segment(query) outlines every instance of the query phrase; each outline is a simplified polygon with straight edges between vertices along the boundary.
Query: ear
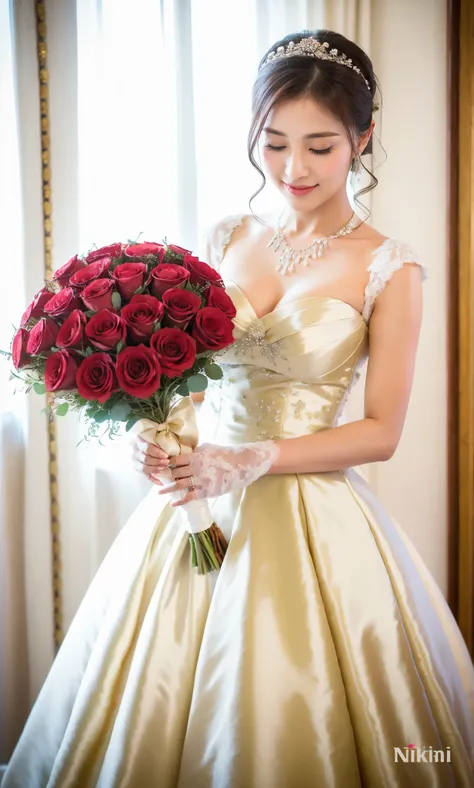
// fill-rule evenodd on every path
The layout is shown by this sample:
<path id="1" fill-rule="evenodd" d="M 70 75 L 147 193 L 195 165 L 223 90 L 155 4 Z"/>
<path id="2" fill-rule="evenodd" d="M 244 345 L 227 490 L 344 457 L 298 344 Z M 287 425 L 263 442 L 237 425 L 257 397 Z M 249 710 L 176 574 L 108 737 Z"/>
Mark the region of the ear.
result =
<path id="1" fill-rule="evenodd" d="M 361 155 L 367 146 L 369 142 L 373 132 L 375 126 L 375 122 L 373 119 L 371 125 L 367 132 L 364 133 L 361 137 L 358 146 L 358 154 Z"/>

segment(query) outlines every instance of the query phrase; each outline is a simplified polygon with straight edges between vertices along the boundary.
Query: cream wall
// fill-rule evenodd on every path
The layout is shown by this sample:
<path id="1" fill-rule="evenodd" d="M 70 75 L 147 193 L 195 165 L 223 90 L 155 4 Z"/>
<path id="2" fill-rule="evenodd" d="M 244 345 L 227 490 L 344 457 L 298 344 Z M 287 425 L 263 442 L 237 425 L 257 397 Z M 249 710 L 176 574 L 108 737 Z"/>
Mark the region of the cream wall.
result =
<path id="1" fill-rule="evenodd" d="M 443 591 L 447 593 L 447 478 L 446 458 L 447 444 L 447 309 L 446 304 L 447 196 L 447 16 L 445 0 L 375 0 L 372 5 L 372 55 L 382 87 L 384 100 L 382 139 L 388 158 L 376 174 L 380 181 L 373 198 L 373 223 L 381 231 L 413 245 L 430 271 L 425 286 L 424 315 L 413 391 L 403 436 L 397 452 L 391 460 L 374 468 L 374 481 L 378 494 L 415 543 Z"/>

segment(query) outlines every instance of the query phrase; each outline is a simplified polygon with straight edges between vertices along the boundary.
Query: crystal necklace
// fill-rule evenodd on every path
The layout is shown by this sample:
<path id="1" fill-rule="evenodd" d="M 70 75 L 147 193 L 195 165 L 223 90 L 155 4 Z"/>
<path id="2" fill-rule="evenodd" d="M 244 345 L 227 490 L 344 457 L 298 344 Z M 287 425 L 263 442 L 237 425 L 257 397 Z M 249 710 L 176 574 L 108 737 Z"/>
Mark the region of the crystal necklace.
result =
<path id="1" fill-rule="evenodd" d="M 309 265 L 310 260 L 320 258 L 327 247 L 329 241 L 342 237 L 350 233 L 358 226 L 357 222 L 357 218 L 354 212 L 348 222 L 334 234 L 324 237 L 316 239 L 313 243 L 300 250 L 297 250 L 291 247 L 284 238 L 280 222 L 283 215 L 283 212 L 278 220 L 276 232 L 266 248 L 272 248 L 276 252 L 280 252 L 280 259 L 277 269 L 281 275 L 285 275 L 294 271 L 297 265 L 301 264 L 305 267 Z"/>

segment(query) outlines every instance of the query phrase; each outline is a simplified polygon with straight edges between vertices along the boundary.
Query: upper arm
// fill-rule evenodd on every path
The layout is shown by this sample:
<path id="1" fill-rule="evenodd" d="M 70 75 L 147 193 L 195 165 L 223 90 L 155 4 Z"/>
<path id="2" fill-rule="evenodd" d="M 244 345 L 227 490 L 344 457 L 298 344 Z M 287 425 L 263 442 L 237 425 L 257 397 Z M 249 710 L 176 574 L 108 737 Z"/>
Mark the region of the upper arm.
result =
<path id="1" fill-rule="evenodd" d="M 393 454 L 401 435 L 406 415 L 413 382 L 416 355 L 422 319 L 422 270 L 418 264 L 406 263 L 400 270 L 396 271 L 381 293 L 377 296 L 370 321 L 369 336 L 369 356 L 365 392 L 365 417 L 377 420 L 383 430 L 387 445 L 387 457 Z"/>

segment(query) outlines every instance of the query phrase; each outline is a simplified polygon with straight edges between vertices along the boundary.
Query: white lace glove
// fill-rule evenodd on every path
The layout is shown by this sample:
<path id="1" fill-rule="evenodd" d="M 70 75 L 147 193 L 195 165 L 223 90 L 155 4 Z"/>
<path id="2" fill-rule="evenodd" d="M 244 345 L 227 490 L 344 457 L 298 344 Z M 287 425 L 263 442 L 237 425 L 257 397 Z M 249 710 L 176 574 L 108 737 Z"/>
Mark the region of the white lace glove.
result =
<path id="1" fill-rule="evenodd" d="M 261 442 L 229 446 L 222 446 L 211 444 L 201 444 L 190 454 L 171 458 L 171 467 L 174 483 L 162 488 L 158 493 L 163 494 L 178 490 L 187 490 L 186 496 L 172 505 L 180 505 L 196 498 L 214 498 L 234 490 L 245 488 L 267 473 L 279 455 L 280 451 L 276 443 L 271 440 Z"/>

